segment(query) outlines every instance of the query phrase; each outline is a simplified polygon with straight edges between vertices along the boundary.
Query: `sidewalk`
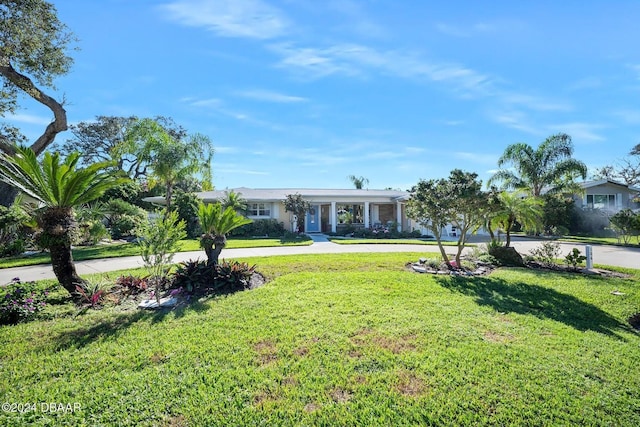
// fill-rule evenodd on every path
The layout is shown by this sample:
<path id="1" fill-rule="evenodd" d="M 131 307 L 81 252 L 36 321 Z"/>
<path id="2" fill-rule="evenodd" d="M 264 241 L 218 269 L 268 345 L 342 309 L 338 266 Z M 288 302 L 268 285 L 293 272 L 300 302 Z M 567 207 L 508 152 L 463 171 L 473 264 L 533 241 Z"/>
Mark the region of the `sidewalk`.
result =
<path id="1" fill-rule="evenodd" d="M 412 244 L 367 244 L 341 245 L 332 243 L 322 235 L 312 235 L 314 242 L 311 246 L 288 246 L 236 249 L 224 249 L 221 254 L 221 258 L 230 259 L 287 255 L 336 253 L 378 253 L 405 252 L 438 253 L 438 247 Z M 600 245 L 593 247 L 593 263 L 632 268 L 640 268 L 640 249 Z M 145 266 L 140 256 L 112 258 L 82 261 L 75 262 L 78 274 L 84 275 L 139 268 Z M 0 269 L 0 285 L 4 285 L 18 276 L 22 281 L 33 281 L 56 278 L 50 264 L 32 266 Z M 525 254 L 541 243 L 531 239 L 519 239 L 511 243 L 521 254 Z M 173 262 L 177 263 L 193 259 L 206 259 L 204 251 L 175 253 Z M 575 247 L 583 253 L 585 244 L 561 243 L 562 257 Z M 447 254 L 455 254 L 456 248 L 452 246 L 445 246 Z"/>

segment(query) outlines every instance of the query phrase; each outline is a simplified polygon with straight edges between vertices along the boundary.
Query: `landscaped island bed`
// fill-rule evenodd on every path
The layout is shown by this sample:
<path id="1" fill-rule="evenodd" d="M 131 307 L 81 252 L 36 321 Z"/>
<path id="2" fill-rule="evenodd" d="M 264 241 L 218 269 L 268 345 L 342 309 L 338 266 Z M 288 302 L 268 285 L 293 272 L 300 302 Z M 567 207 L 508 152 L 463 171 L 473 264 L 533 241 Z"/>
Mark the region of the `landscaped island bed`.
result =
<path id="1" fill-rule="evenodd" d="M 36 410 L 23 413 L 0 411 L 0 425 L 322 425 L 640 425 L 640 335 L 628 325 L 628 318 L 640 310 L 639 271 L 626 278 L 607 278 L 523 269 L 498 269 L 488 276 L 469 278 L 415 274 L 404 267 L 425 253 L 376 254 L 314 255 L 247 259 L 271 281 L 258 289 L 213 298 L 168 312 L 126 311 L 114 306 L 76 316 L 61 315 L 75 310 L 64 304 L 49 306 L 44 314 L 60 314 L 60 318 L 0 327 L 0 390 L 4 402 L 37 403 Z M 40 402 L 70 404 L 72 411 L 43 412 Z"/>

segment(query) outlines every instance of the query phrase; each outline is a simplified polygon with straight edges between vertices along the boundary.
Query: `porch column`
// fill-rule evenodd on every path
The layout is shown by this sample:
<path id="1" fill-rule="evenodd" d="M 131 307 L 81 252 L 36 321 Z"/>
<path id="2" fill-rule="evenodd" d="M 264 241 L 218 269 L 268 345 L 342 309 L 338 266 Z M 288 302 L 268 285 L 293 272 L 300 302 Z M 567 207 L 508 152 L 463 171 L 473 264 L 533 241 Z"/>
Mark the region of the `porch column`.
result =
<path id="1" fill-rule="evenodd" d="M 336 201 L 332 201 L 331 204 L 330 211 L 331 231 L 336 234 L 337 228 L 337 224 L 336 226 L 337 220 L 336 205 Z"/>
<path id="2" fill-rule="evenodd" d="M 397 227 L 399 232 L 402 231 L 402 206 L 400 202 L 396 202 L 397 214 Z"/>
<path id="3" fill-rule="evenodd" d="M 366 201 L 364 203 L 364 227 L 368 229 L 369 227 L 370 229 L 370 217 L 369 212 L 370 206 L 370 202 Z"/>

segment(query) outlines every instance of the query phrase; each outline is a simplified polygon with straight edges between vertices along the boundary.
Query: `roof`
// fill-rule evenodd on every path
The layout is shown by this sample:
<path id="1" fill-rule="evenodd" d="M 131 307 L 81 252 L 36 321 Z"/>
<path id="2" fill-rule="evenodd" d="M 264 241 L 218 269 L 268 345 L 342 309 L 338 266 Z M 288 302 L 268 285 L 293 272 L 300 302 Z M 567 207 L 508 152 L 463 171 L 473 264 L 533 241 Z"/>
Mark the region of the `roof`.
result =
<path id="1" fill-rule="evenodd" d="M 225 197 L 226 193 L 232 191 L 239 194 L 244 199 L 250 201 L 262 201 L 269 202 L 286 200 L 287 195 L 299 194 L 305 199 L 312 201 L 361 201 L 390 202 L 404 200 L 409 193 L 405 191 L 397 190 L 353 189 L 320 189 L 298 188 L 253 188 L 241 187 L 230 189 L 209 191 L 196 193 L 197 196 L 206 202 L 212 202 Z M 164 197 L 157 196 L 145 198 L 144 201 L 159 204 L 164 204 Z"/>
<path id="2" fill-rule="evenodd" d="M 602 180 L 586 181 L 579 184 L 585 189 L 607 184 L 615 185 L 627 188 L 632 191 L 636 191 L 640 192 L 640 188 L 635 187 L 627 185 L 627 184 L 612 180 L 608 179 L 600 179 Z"/>

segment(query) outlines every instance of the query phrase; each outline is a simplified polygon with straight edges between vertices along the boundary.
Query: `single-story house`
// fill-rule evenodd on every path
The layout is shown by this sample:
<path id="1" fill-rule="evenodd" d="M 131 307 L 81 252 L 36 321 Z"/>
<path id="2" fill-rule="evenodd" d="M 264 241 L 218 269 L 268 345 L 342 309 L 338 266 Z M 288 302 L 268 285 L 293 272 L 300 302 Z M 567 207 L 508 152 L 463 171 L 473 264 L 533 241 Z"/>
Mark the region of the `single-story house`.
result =
<path id="1" fill-rule="evenodd" d="M 305 232 L 337 232 L 340 228 L 350 224 L 357 228 L 373 228 L 381 226 L 397 225 L 399 231 L 410 231 L 418 227 L 406 217 L 405 204 L 409 196 L 408 192 L 397 190 L 345 189 L 314 189 L 294 188 L 260 189 L 242 187 L 196 193 L 205 202 L 216 202 L 225 197 L 225 193 L 231 191 L 240 194 L 240 197 L 247 201 L 247 216 L 251 219 L 275 219 L 285 224 L 287 228 L 292 229 L 294 222 L 293 214 L 285 211 L 283 202 L 288 195 L 299 194 L 311 204 L 311 209 L 307 214 L 304 222 Z M 164 197 L 149 197 L 144 200 L 157 204 L 164 204 Z"/>
<path id="2" fill-rule="evenodd" d="M 586 181 L 580 184 L 585 191 L 583 195 L 575 195 L 574 199 L 577 207 L 581 207 L 584 209 L 602 209 L 612 212 L 616 212 L 625 209 L 639 209 L 640 205 L 637 201 L 640 194 L 640 188 L 633 187 L 613 180 L 602 179 L 595 181 Z"/>

